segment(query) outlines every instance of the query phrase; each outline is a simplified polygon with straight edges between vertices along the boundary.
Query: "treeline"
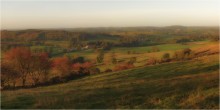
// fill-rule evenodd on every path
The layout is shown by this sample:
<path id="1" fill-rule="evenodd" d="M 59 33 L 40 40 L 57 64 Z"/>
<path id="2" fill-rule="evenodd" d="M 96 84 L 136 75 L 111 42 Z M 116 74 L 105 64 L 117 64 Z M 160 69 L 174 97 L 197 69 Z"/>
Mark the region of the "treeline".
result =
<path id="1" fill-rule="evenodd" d="M 90 40 L 104 38 L 117 39 L 118 36 L 117 35 L 113 35 L 105 33 L 96 33 L 80 32 L 76 32 L 60 30 L 27 30 L 15 31 L 11 31 L 3 30 L 2 32 L 1 30 L 1 35 L 2 41 L 38 41 L 51 40 L 58 41 L 62 40 L 63 41 L 67 41 L 71 39 L 72 38 L 80 38 L 82 40 Z"/>

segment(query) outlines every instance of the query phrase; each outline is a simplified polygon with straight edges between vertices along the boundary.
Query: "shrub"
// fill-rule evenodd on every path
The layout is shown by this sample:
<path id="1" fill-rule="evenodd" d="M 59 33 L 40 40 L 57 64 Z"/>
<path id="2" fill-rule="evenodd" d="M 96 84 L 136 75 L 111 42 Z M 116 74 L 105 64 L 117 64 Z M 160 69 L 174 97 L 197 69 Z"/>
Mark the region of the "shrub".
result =
<path id="1" fill-rule="evenodd" d="M 89 69 L 94 65 L 90 62 L 87 62 L 83 63 L 78 63 L 72 64 L 72 66 L 73 70 L 78 71 L 81 69 L 79 68 L 88 69 Z"/>
<path id="2" fill-rule="evenodd" d="M 124 64 L 120 64 L 115 66 L 114 70 L 116 71 L 129 69 L 135 67 L 133 66 L 135 65 L 126 63 Z"/>
<path id="3" fill-rule="evenodd" d="M 173 56 L 173 59 L 176 60 L 186 60 L 190 59 L 194 57 L 194 54 L 191 49 L 187 48 L 185 49 L 184 49 L 180 51 L 176 51 Z"/>
<path id="4" fill-rule="evenodd" d="M 77 71 L 81 68 L 81 64 L 79 63 L 74 63 L 76 64 L 72 64 L 72 66 L 73 70 Z"/>
<path id="5" fill-rule="evenodd" d="M 116 64 L 117 62 L 116 56 L 114 52 L 113 52 L 111 56 L 111 60 L 112 64 Z"/>
<path id="6" fill-rule="evenodd" d="M 86 63 L 82 63 L 82 68 L 88 69 L 92 67 L 94 65 L 90 62 L 84 62 Z"/>
<path id="7" fill-rule="evenodd" d="M 102 63 L 104 59 L 104 51 L 100 51 L 97 57 L 97 61 L 98 63 Z"/>
<path id="8" fill-rule="evenodd" d="M 94 68 L 90 69 L 90 74 L 97 74 L 101 73 L 99 68 Z"/>
<path id="9" fill-rule="evenodd" d="M 158 62 L 156 58 L 152 57 L 147 60 L 147 65 L 153 65 L 157 63 Z"/>
<path id="10" fill-rule="evenodd" d="M 113 71 L 110 69 L 106 69 L 104 72 L 106 73 L 111 72 Z"/>
<path id="11" fill-rule="evenodd" d="M 71 62 L 74 63 L 84 63 L 85 62 L 85 58 L 80 56 L 81 57 L 73 58 Z"/>
<path id="12" fill-rule="evenodd" d="M 52 77 L 49 81 L 51 84 L 55 84 L 61 82 L 61 80 L 59 76 L 54 76 L 56 77 Z"/>
<path id="13" fill-rule="evenodd" d="M 164 53 L 161 59 L 161 62 L 166 62 L 170 61 L 170 54 L 168 53 Z"/>
<path id="14" fill-rule="evenodd" d="M 136 61 L 137 58 L 135 57 L 134 57 L 130 58 L 130 60 L 128 61 L 128 65 L 129 64 L 133 65 Z"/>
<path id="15" fill-rule="evenodd" d="M 192 50 L 188 48 L 184 49 L 182 51 L 184 55 L 189 55 L 190 54 Z"/>

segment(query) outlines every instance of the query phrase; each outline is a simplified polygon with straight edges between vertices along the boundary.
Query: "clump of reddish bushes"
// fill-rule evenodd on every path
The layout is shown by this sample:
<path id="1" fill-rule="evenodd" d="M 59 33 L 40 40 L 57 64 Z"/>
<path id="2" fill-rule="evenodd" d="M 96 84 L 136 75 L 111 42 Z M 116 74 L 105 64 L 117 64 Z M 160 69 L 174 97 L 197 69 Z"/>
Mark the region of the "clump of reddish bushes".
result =
<path id="1" fill-rule="evenodd" d="M 123 64 L 119 64 L 114 67 L 114 69 L 115 71 L 124 70 L 132 68 L 134 68 L 134 65 L 133 64 L 125 63 Z"/>

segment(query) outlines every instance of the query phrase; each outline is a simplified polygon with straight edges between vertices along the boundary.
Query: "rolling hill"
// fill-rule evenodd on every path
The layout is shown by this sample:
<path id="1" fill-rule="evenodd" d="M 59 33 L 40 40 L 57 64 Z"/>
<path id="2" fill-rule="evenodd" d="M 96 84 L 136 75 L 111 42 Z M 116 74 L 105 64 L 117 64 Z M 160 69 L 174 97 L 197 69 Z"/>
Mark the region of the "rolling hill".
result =
<path id="1" fill-rule="evenodd" d="M 98 74 L 86 77 L 66 83 L 45 87 L 41 87 L 29 89 L 23 89 L 11 91 L 2 91 L 1 98 L 1 107 L 3 108 L 60 108 L 58 109 L 67 108 L 116 108 L 155 108 L 206 108 L 219 109 L 219 58 L 218 53 L 214 55 L 204 56 L 189 61 L 160 64 L 153 66 L 148 66 L 117 72 Z"/>

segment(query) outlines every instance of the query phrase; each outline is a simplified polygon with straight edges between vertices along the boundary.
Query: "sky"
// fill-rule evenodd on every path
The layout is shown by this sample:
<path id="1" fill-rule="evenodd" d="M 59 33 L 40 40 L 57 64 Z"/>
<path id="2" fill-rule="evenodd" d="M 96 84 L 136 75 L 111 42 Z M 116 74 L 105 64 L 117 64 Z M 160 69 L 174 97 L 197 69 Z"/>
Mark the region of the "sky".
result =
<path id="1" fill-rule="evenodd" d="M 1 0 L 1 29 L 29 29 L 52 28 L 70 28 L 93 27 L 123 27 L 146 26 L 168 26 L 172 25 L 195 26 L 219 26 L 219 0 Z"/>

